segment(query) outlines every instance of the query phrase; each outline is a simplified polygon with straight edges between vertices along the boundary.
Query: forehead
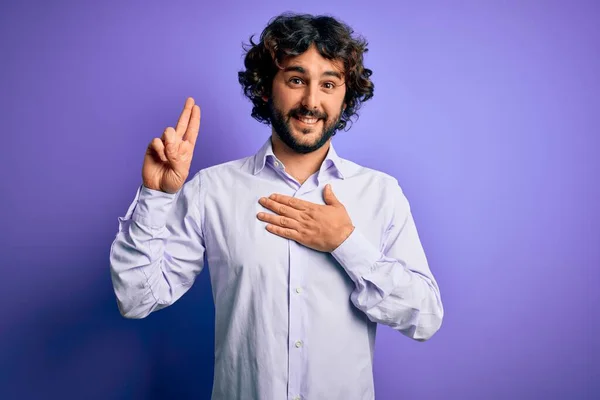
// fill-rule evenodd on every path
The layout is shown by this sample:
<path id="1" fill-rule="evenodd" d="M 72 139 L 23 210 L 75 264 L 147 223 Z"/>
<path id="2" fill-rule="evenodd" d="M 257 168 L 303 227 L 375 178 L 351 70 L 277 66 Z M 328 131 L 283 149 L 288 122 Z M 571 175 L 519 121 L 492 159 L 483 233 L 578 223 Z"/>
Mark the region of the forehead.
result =
<path id="1" fill-rule="evenodd" d="M 343 74 L 344 70 L 343 61 L 339 59 L 331 60 L 323 57 L 318 51 L 314 45 L 312 45 L 303 53 L 297 56 L 291 56 L 284 59 L 281 65 L 284 69 L 288 67 L 295 66 L 302 67 L 306 74 L 311 75 L 320 75 L 327 71 L 335 71 Z"/>

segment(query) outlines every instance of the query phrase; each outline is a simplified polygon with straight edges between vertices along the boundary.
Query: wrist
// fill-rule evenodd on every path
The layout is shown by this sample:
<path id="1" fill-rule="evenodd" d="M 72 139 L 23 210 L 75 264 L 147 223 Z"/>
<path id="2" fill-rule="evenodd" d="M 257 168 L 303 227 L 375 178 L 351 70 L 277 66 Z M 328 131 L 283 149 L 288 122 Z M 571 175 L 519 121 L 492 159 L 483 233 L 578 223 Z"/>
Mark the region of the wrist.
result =
<path id="1" fill-rule="evenodd" d="M 330 252 L 335 250 L 336 249 L 343 243 L 348 239 L 353 232 L 355 228 L 355 226 L 351 225 L 347 225 L 349 226 L 346 226 L 340 230 L 341 232 L 340 238 L 338 240 L 336 245 Z"/>

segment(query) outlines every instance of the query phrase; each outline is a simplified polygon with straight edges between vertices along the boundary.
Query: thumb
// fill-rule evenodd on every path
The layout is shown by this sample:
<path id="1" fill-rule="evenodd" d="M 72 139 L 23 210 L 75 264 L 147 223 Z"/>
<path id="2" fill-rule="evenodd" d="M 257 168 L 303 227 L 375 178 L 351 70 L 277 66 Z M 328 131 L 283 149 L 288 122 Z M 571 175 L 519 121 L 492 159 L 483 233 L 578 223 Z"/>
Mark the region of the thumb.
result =
<path id="1" fill-rule="evenodd" d="M 326 204 L 329 205 L 335 205 L 339 204 L 339 201 L 333 192 L 333 191 L 330 184 L 327 184 L 324 189 L 324 199 Z"/>

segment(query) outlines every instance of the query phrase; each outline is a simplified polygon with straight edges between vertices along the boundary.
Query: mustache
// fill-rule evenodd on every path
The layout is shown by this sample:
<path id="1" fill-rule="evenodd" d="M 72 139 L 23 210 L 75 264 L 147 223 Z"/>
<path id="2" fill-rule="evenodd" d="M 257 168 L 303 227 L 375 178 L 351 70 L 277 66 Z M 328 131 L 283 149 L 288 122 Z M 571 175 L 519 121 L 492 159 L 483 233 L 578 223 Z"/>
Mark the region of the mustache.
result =
<path id="1" fill-rule="evenodd" d="M 302 108 L 297 108 L 293 109 L 289 112 L 289 116 L 298 118 L 299 117 L 308 117 L 327 120 L 329 118 L 328 117 L 327 113 L 321 113 L 317 111 L 310 110 L 304 107 L 300 107 Z"/>

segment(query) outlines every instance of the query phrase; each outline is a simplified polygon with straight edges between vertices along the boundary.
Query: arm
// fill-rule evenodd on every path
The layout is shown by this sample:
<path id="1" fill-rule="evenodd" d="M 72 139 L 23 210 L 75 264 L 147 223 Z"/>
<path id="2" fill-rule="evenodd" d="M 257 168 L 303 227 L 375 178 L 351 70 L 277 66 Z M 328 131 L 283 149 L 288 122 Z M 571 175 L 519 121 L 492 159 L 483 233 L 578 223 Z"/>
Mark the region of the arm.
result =
<path id="1" fill-rule="evenodd" d="M 396 184 L 393 189 L 394 208 L 391 221 L 385 233 L 381 252 L 356 228 L 344 242 L 331 253 L 346 271 L 357 287 L 351 294 L 351 300 L 356 307 L 365 313 L 371 321 L 387 325 L 415 340 L 424 341 L 428 339 L 440 328 L 443 317 L 443 307 L 438 286 L 430 270 L 414 223 L 409 204 L 400 187 Z"/>
<path id="2" fill-rule="evenodd" d="M 125 216 L 119 219 L 119 230 L 110 248 L 110 265 L 111 277 L 120 313 L 127 318 L 144 318 L 152 312 L 169 306 L 181 297 L 192 285 L 196 277 L 203 270 L 205 247 L 201 228 L 202 224 L 201 206 L 203 199 L 204 188 L 201 184 L 201 173 L 200 171 L 176 193 L 172 194 L 150 189 L 141 185 Z"/>

